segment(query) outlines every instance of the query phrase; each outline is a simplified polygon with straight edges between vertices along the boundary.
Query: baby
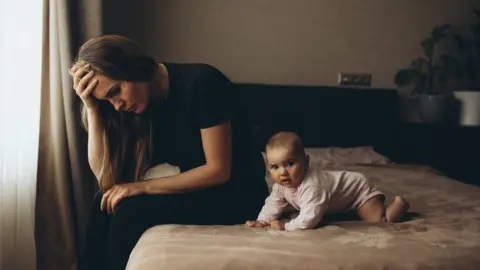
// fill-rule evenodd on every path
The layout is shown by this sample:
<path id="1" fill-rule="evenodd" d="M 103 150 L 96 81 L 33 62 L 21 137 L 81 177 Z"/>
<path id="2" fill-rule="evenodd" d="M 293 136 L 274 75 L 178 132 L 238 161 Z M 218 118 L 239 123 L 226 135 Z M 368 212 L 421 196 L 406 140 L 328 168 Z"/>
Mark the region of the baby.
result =
<path id="1" fill-rule="evenodd" d="M 266 148 L 266 155 L 268 171 L 274 182 L 271 193 L 268 197 L 256 221 L 246 221 L 246 227 L 263 227 L 270 226 L 276 229 L 290 231 L 312 229 L 320 223 L 324 214 L 344 212 L 354 210 L 363 221 L 376 223 L 383 222 L 398 222 L 409 207 L 409 203 L 402 197 L 396 196 L 391 204 L 386 207 L 384 203 L 385 195 L 370 184 L 364 175 L 355 172 L 345 171 L 331 171 L 314 168 L 309 166 L 309 157 L 305 153 L 302 141 L 296 134 L 289 132 L 280 132 L 269 139 Z M 300 213 L 289 221 L 277 220 L 289 204 Z"/>

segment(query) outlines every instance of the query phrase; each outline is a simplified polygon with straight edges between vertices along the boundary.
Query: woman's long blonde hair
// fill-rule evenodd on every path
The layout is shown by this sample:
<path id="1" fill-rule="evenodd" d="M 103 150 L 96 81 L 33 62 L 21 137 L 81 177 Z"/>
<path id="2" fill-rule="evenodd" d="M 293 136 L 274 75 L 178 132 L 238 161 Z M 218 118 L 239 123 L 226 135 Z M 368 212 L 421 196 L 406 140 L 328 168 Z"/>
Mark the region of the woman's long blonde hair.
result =
<path id="1" fill-rule="evenodd" d="M 102 133 L 103 157 L 101 157 L 100 171 L 97 176 L 100 188 L 104 191 L 110 188 L 115 184 L 139 180 L 150 165 L 153 151 L 151 116 L 149 107 L 140 115 L 136 115 L 123 112 L 117 112 L 111 104 L 106 101 L 99 101 L 100 113 L 103 123 L 104 129 Z M 141 81 L 151 81 L 155 79 L 158 65 L 154 58 L 147 55 L 139 44 L 125 37 L 112 35 L 105 35 L 88 40 L 80 49 L 76 61 L 89 63 L 92 69 L 97 73 L 115 80 L 140 82 Z M 83 126 L 88 133 L 87 109 L 82 103 L 81 108 L 81 118 Z"/>

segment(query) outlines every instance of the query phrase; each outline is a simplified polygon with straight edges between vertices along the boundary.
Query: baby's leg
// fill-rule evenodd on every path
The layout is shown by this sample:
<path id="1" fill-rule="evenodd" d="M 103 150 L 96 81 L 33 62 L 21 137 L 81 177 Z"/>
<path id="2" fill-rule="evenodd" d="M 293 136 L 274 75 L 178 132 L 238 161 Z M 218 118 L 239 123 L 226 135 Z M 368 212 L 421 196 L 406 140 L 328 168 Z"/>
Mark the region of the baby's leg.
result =
<path id="1" fill-rule="evenodd" d="M 359 217 L 364 221 L 366 222 L 373 223 L 385 222 L 386 221 L 385 214 L 386 211 L 384 203 L 384 196 L 382 195 L 378 195 L 371 198 L 362 205 L 360 207 L 357 212 Z"/>
<path id="2" fill-rule="evenodd" d="M 400 221 L 403 216 L 405 213 L 410 207 L 409 203 L 403 197 L 399 196 L 395 196 L 395 197 L 391 204 L 387 207 L 386 212 L 386 218 L 388 222 L 394 223 Z"/>
<path id="3" fill-rule="evenodd" d="M 395 196 L 395 197 L 391 204 L 386 208 L 384 204 L 384 195 L 378 195 L 373 197 L 363 204 L 358 210 L 358 214 L 361 219 L 367 222 L 375 223 L 389 221 L 387 222 L 394 223 L 400 221 L 403 216 L 410 206 L 408 202 L 403 198 L 399 196 Z"/>

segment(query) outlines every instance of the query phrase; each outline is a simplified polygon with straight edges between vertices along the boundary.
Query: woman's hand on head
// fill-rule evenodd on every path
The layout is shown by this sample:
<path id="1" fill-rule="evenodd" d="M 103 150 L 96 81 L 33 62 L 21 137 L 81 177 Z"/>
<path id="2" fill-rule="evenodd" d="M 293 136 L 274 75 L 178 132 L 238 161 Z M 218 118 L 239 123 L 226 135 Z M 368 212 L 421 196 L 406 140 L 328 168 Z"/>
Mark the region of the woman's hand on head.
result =
<path id="1" fill-rule="evenodd" d="M 76 94 L 80 97 L 87 109 L 96 109 L 98 105 L 97 101 L 95 99 L 91 94 L 93 90 L 98 83 L 98 79 L 92 79 L 95 74 L 91 68 L 89 64 L 83 63 L 77 63 L 70 69 L 70 73 L 73 77 L 74 88 L 76 92 Z"/>
<path id="2" fill-rule="evenodd" d="M 139 181 L 137 182 L 127 183 L 115 185 L 107 191 L 104 194 L 101 201 L 101 211 L 105 210 L 110 214 L 114 212 L 116 207 L 121 200 L 130 197 L 142 194 L 145 194 L 145 186 L 143 181 Z"/>

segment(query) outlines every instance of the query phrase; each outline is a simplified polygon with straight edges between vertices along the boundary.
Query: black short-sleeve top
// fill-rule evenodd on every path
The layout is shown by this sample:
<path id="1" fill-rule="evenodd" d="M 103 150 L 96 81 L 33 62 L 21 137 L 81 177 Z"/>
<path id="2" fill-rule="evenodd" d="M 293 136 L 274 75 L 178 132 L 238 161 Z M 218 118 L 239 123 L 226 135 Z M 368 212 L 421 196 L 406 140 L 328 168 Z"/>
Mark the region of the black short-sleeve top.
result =
<path id="1" fill-rule="evenodd" d="M 254 146 L 252 130 L 247 120 L 241 113 L 232 82 L 221 72 L 211 65 L 203 64 L 163 63 L 167 68 L 169 79 L 169 91 L 167 101 L 162 105 L 154 109 L 153 122 L 153 141 L 154 145 L 153 164 L 167 163 L 179 167 L 182 172 L 201 166 L 206 163 L 200 130 L 224 123 L 230 119 L 232 127 L 232 176 L 230 182 L 239 182 L 249 184 L 253 181 L 262 181 L 259 177 L 264 176 L 264 166 L 260 151 L 256 150 Z"/>

